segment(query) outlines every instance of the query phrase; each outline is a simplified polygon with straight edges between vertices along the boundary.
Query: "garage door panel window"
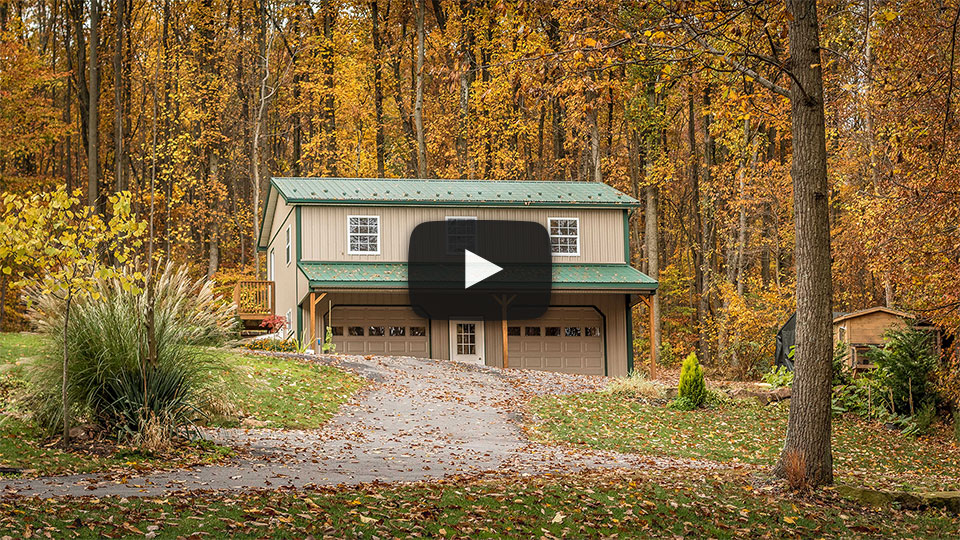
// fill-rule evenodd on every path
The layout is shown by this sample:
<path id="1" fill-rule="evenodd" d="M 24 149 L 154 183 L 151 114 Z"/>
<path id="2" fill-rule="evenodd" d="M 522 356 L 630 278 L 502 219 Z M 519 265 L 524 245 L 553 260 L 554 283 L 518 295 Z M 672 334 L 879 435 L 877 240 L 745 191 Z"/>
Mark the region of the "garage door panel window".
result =
<path id="1" fill-rule="evenodd" d="M 539 327 L 531 327 L 527 326 L 529 327 L 525 327 L 525 335 L 528 336 L 540 336 L 541 334 L 541 328 Z"/>
<path id="2" fill-rule="evenodd" d="M 364 336 L 364 328 L 360 326 L 352 326 L 350 327 L 349 328 L 349 336 L 360 337 Z"/>
<path id="3" fill-rule="evenodd" d="M 580 256 L 579 243 L 579 218 L 549 218 L 549 231 L 552 254 L 560 256 Z"/>
<path id="4" fill-rule="evenodd" d="M 426 337 L 426 328 L 421 326 L 411 326 L 410 329 L 410 335 L 413 337 Z"/>
<path id="5" fill-rule="evenodd" d="M 510 336 L 520 336 L 521 334 L 521 327 L 519 326 L 508 326 L 507 331 L 507 335 Z"/>
<path id="6" fill-rule="evenodd" d="M 569 337 L 581 337 L 581 327 L 566 327 L 564 336 Z"/>
<path id="7" fill-rule="evenodd" d="M 589 326 L 584 328 L 584 335 L 587 337 L 600 337 L 600 331 L 599 327 L 591 327 Z"/>
<path id="8" fill-rule="evenodd" d="M 343 327 L 341 326 L 332 326 L 334 327 L 330 327 L 332 336 L 342 336 L 343 334 Z"/>
<path id="9" fill-rule="evenodd" d="M 545 335 L 549 337 L 557 337 L 561 335 L 561 328 L 559 327 L 549 326 L 545 328 Z"/>
<path id="10" fill-rule="evenodd" d="M 385 327 L 381 326 L 369 326 L 369 336 L 385 336 Z"/>
<path id="11" fill-rule="evenodd" d="M 389 333 L 390 337 L 402 337 L 406 335 L 406 328 L 401 326 L 391 326 Z"/>
<path id="12" fill-rule="evenodd" d="M 349 254 L 365 254 L 374 255 L 380 253 L 380 216 L 348 216 L 348 250 Z"/>

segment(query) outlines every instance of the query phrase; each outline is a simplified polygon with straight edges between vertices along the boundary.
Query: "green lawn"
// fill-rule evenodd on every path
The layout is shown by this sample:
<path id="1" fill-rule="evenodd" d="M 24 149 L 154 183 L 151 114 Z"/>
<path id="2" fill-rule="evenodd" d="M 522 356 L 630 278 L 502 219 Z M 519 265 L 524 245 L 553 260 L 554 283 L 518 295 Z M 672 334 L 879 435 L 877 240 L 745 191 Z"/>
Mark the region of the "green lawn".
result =
<path id="1" fill-rule="evenodd" d="M 0 467 L 10 467 L 24 470 L 24 475 L 39 476 L 107 470 L 171 467 L 220 461 L 229 457 L 232 452 L 227 449 L 203 442 L 182 446 L 164 457 L 139 453 L 133 449 L 104 444 L 81 451 L 68 452 L 46 442 L 41 431 L 17 404 L 14 398 L 24 385 L 23 368 L 30 358 L 42 354 L 42 338 L 34 334 L 0 333 Z M 326 421 L 346 399 L 362 386 L 360 378 L 334 368 L 291 359 L 282 359 L 242 354 L 237 352 L 211 349 L 212 353 L 231 368 L 232 374 L 226 378 L 233 404 L 238 414 L 211 419 L 210 424 L 216 426 L 235 426 L 239 424 L 239 413 L 266 422 L 268 427 L 283 428 L 314 428 Z"/>
<path id="2" fill-rule="evenodd" d="M 238 416 L 245 416 L 267 423 L 265 427 L 291 429 L 309 429 L 319 427 L 337 411 L 338 407 L 364 385 L 360 377 L 333 367 L 297 359 L 272 357 L 218 350 L 214 353 L 235 371 L 228 382 L 235 404 L 239 409 L 237 416 L 212 419 L 210 425 L 225 427 L 235 427 L 239 424 Z"/>
<path id="3" fill-rule="evenodd" d="M 959 518 L 934 510 L 915 512 L 892 510 L 876 511 L 857 506 L 826 491 L 800 499 L 751 484 L 749 477 L 726 473 L 685 475 L 681 470 L 631 473 L 593 473 L 535 478 L 492 478 L 400 486 L 368 486 L 302 491 L 280 490 L 228 495 L 203 494 L 154 499 L 7 499 L 0 502 L 0 535 L 50 534 L 54 537 L 142 536 L 150 532 L 163 539 L 198 534 L 214 537 L 270 538 L 339 537 L 502 537 L 525 538 L 552 537 L 764 537 L 956 537 L 960 532 Z"/>
<path id="4" fill-rule="evenodd" d="M 609 450 L 664 456 L 707 459 L 725 462 L 741 462 L 766 466 L 772 465 L 781 451 L 788 411 L 788 403 L 763 407 L 747 401 L 732 402 L 715 409 L 683 411 L 639 403 L 610 393 L 602 392 L 560 397 L 539 397 L 530 402 L 530 411 L 538 416 L 538 422 L 528 427 L 532 437 L 546 441 Z M 960 448 L 945 434 L 915 438 L 854 417 L 840 417 L 834 421 L 834 459 L 839 479 L 877 487 L 913 489 L 960 489 Z"/>

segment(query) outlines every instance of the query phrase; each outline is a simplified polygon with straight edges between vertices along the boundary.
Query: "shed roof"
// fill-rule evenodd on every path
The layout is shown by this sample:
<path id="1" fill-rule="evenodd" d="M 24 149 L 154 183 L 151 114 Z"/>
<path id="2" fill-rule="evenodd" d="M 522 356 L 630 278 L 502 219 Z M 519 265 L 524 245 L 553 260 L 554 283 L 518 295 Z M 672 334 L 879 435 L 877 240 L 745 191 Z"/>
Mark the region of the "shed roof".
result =
<path id="1" fill-rule="evenodd" d="M 517 206 L 562 207 L 573 205 L 584 207 L 620 207 L 627 208 L 639 206 L 640 202 L 601 182 L 484 180 L 422 179 L 333 178 L 274 177 L 270 182 L 288 204 L 353 205 L 469 206 Z"/>
<path id="2" fill-rule="evenodd" d="M 910 319 L 914 319 L 914 316 L 906 312 L 896 310 L 882 306 L 878 306 L 845 314 L 835 317 L 833 321 L 834 324 L 847 320 L 856 318 L 879 312 L 887 313 L 901 318 Z"/>
<path id="3" fill-rule="evenodd" d="M 313 287 L 348 288 L 407 288 L 407 263 L 351 262 L 301 262 L 298 266 Z M 627 264 L 597 263 L 599 264 L 553 264 L 553 288 L 564 290 L 586 289 L 636 291 L 655 291 L 658 282 Z M 462 279 L 457 269 L 456 278 L 446 277 L 450 279 Z M 439 281 L 445 281 L 442 276 Z"/>

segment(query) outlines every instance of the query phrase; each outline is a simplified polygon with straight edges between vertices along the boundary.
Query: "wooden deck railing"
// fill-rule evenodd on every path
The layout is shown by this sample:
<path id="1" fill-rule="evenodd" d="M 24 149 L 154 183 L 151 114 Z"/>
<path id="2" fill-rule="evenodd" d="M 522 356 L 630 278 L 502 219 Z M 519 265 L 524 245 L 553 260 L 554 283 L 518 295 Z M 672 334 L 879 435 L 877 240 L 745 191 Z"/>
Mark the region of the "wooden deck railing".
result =
<path id="1" fill-rule="evenodd" d="M 234 302 L 237 307 L 237 313 L 241 320 L 250 320 L 265 319 L 275 315 L 275 285 L 273 281 L 254 281 L 238 281 L 234 290 Z"/>

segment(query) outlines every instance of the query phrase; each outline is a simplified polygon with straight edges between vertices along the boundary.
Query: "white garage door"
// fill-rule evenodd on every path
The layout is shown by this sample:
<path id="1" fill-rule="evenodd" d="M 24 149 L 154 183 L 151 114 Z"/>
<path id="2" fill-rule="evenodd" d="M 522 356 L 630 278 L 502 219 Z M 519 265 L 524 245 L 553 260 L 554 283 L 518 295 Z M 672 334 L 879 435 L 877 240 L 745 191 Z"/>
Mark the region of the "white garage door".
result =
<path id="1" fill-rule="evenodd" d="M 591 308 L 550 308 L 544 316 L 537 320 L 510 322 L 508 326 L 509 367 L 582 374 L 604 375 L 602 320 L 599 314 Z"/>
<path id="2" fill-rule="evenodd" d="M 425 358 L 429 356 L 428 336 L 429 332 L 428 321 L 417 316 L 409 307 L 338 307 L 334 306 L 332 314 L 332 322 L 333 342 L 336 346 L 336 353 L 363 355 L 389 355 L 421 357 Z"/>

